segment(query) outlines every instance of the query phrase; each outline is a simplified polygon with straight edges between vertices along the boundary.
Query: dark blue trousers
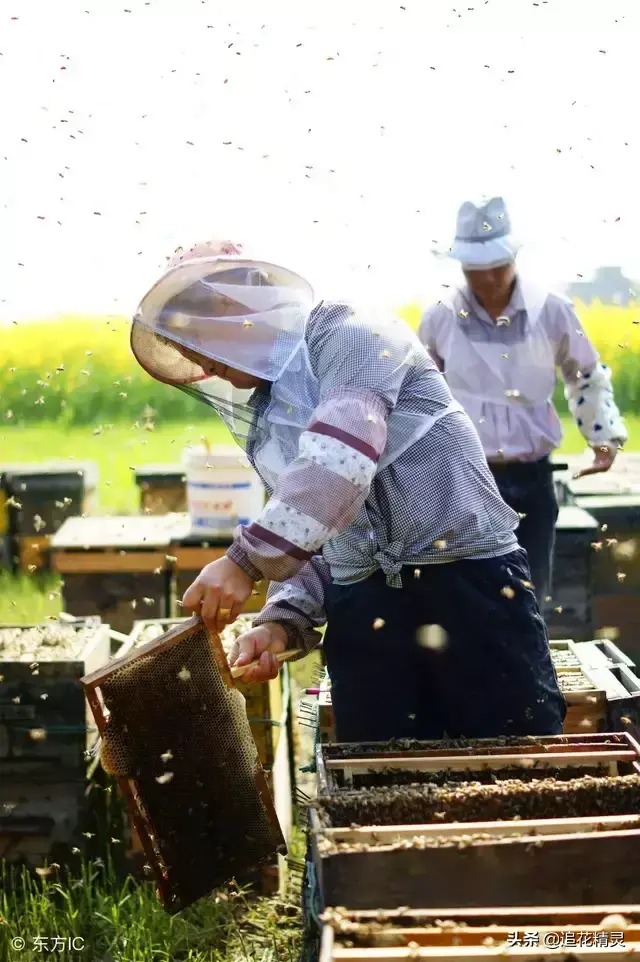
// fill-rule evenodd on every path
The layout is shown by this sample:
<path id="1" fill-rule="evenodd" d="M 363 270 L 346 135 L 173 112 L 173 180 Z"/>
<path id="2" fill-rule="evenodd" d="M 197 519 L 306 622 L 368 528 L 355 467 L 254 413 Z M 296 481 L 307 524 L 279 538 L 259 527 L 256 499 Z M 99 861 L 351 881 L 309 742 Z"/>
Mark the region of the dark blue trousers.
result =
<path id="1" fill-rule="evenodd" d="M 555 537 L 555 527 L 558 515 L 558 504 L 549 459 L 545 458 L 533 463 L 518 462 L 501 465 L 491 464 L 491 469 L 503 500 L 514 510 L 523 515 L 516 533 L 520 544 L 527 554 L 534 588 L 540 607 L 544 612 L 544 599 L 551 594 L 552 565 Z"/>
<path id="2" fill-rule="evenodd" d="M 519 550 L 494 560 L 472 560 L 403 568 L 403 589 L 389 587 L 381 570 L 362 582 L 346 586 L 330 585 L 326 597 L 328 623 L 323 646 L 331 679 L 336 733 L 338 741 L 386 741 L 392 738 L 430 739 L 561 733 L 566 710 L 551 660 L 546 629 L 533 591 L 521 584 L 531 579 L 524 551 Z M 423 647 L 416 638 L 425 625 L 440 625 L 447 637 L 441 648 Z"/>

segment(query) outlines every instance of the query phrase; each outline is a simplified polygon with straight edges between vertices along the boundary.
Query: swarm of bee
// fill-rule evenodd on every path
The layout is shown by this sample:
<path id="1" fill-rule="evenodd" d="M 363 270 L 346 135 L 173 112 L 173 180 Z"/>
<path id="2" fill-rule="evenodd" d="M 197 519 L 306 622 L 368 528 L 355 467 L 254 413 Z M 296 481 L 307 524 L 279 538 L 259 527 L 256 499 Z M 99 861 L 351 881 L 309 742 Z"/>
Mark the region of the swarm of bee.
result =
<path id="1" fill-rule="evenodd" d="M 535 767 L 535 763 L 531 768 L 511 767 L 497 770 L 487 769 L 476 771 L 443 770 L 434 772 L 400 770 L 383 772 L 372 771 L 362 774 L 353 774 L 353 788 L 368 788 L 391 786 L 428 784 L 442 787 L 446 785 L 473 783 L 488 785 L 511 780 L 518 780 L 528 782 L 542 778 L 562 781 L 589 776 L 594 777 L 603 777 L 609 773 L 606 765 L 563 768 Z"/>
<path id="2" fill-rule="evenodd" d="M 475 755 L 484 750 L 512 747 L 520 747 L 542 753 L 545 749 L 545 743 L 540 741 L 539 737 L 533 736 L 501 736 L 489 739 L 446 738 L 442 740 L 423 741 L 412 739 L 392 739 L 387 742 L 351 743 L 338 743 L 326 746 L 323 750 L 327 757 L 339 757 L 371 755 L 378 756 L 387 752 L 424 752 L 442 749 L 464 751 L 471 755 Z M 563 744 L 565 739 L 558 735 L 554 740 L 554 744 Z M 569 745 L 570 741 L 567 736 L 565 744 Z"/>
<path id="3" fill-rule="evenodd" d="M 635 814 L 640 806 L 640 775 L 614 777 L 585 777 L 562 780 L 546 777 L 527 782 L 520 778 L 485 784 L 475 781 L 462 784 L 450 782 L 440 786 L 432 784 L 378 788 L 366 792 L 352 791 L 332 794 L 317 800 L 314 804 L 322 825 L 327 828 L 375 825 L 391 825 L 577 817 Z"/>
<path id="4" fill-rule="evenodd" d="M 84 627 L 76 628 L 69 625 L 52 622 L 28 628 L 15 627 L 9 628 L 0 628 L 0 661 L 12 661 L 32 663 L 74 659 L 82 653 L 95 631 L 95 627 Z"/>

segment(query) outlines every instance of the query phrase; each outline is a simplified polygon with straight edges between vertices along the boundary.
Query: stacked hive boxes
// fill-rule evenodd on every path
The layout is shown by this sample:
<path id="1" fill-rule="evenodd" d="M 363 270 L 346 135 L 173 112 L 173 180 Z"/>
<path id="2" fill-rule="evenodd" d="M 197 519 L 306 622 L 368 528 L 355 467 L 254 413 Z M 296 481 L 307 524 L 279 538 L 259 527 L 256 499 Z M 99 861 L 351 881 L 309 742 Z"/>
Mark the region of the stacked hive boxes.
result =
<path id="1" fill-rule="evenodd" d="M 428 955 L 438 957 L 438 947 L 448 946 L 443 956 L 456 957 L 456 944 L 483 947 L 491 946 L 495 955 L 506 938 L 503 933 L 557 924 L 573 929 L 578 925 L 601 931 L 604 916 L 640 913 L 640 892 L 634 860 L 640 853 L 640 746 L 626 733 L 476 741 L 319 746 L 317 755 L 318 797 L 311 810 L 312 877 L 316 880 L 326 927 L 323 947 L 326 959 L 359 959 L 368 953 L 347 953 L 350 934 L 353 949 L 378 947 L 374 958 L 385 958 L 383 947 L 395 948 L 388 958 L 422 957 L 422 946 L 434 948 Z M 468 926 L 478 927 L 458 942 L 433 931 L 417 933 L 413 940 L 409 929 L 420 929 L 420 918 L 429 919 L 423 927 L 441 929 L 438 919 L 458 919 L 445 926 L 458 931 Z M 407 916 L 405 905 L 415 907 L 415 918 L 405 919 L 404 932 L 387 933 L 381 943 L 376 937 L 393 916 Z M 490 943 L 486 932 L 477 938 L 483 926 L 496 925 L 496 938 Z M 414 956 L 397 951 L 413 944 Z M 614 928 L 626 930 L 627 922 L 618 919 Z M 377 923 L 359 930 L 359 922 Z M 631 941 L 639 941 L 637 928 Z"/>
<path id="2" fill-rule="evenodd" d="M 402 908 L 393 912 L 348 912 L 342 909 L 327 911 L 319 962 L 399 962 L 403 960 L 428 959 L 432 962 L 441 962 L 457 957 L 481 959 L 495 958 L 496 954 L 541 959 L 555 959 L 564 948 L 573 960 L 614 957 L 621 952 L 636 953 L 640 950 L 640 912 L 634 907 L 625 907 L 624 916 L 601 909 L 551 907 L 544 909 L 496 909 L 490 912 L 458 909 L 448 910 L 444 920 L 440 910 L 414 911 Z"/>
<path id="3" fill-rule="evenodd" d="M 635 673 L 635 664 L 612 642 L 607 640 L 576 643 L 570 640 L 551 641 L 551 652 L 559 682 L 567 703 L 567 713 L 564 728 L 566 734 L 626 730 L 633 734 L 637 731 L 640 721 L 640 682 Z"/>
<path id="4" fill-rule="evenodd" d="M 551 639 L 568 637 L 587 639 L 593 637 L 592 582 L 592 543 L 596 541 L 598 528 L 596 520 L 586 511 L 574 505 L 560 507 L 557 523 L 551 594 L 545 602 L 545 617 Z"/>
<path id="5" fill-rule="evenodd" d="M 636 658 L 640 655 L 640 459 L 638 455 L 623 453 L 617 459 L 612 470 L 606 473 L 574 479 L 571 474 L 583 463 L 584 459 L 568 459 L 572 470 L 558 479 L 563 495 L 563 504 L 574 505 L 588 512 L 598 523 L 598 533 L 592 540 L 593 598 L 593 615 L 596 628 L 616 629 L 619 640 Z"/>
<path id="6" fill-rule="evenodd" d="M 97 669 L 110 659 L 109 629 L 96 618 L 70 623 L 52 622 L 31 626 L 0 626 L 0 771 L 0 852 L 8 858 L 25 858 L 37 864 L 58 845 L 68 845 L 77 829 L 84 797 L 86 768 L 85 753 L 95 740 L 96 735 L 79 680 L 86 673 Z"/>
<path id="7" fill-rule="evenodd" d="M 6 558 L 13 568 L 28 571 L 46 567 L 51 539 L 67 519 L 95 510 L 98 469 L 96 464 L 67 461 L 20 465 L 6 464 L 0 466 L 0 536 L 7 539 Z"/>
<path id="8" fill-rule="evenodd" d="M 64 524 L 52 539 L 52 568 L 63 577 L 63 596 L 65 609 L 77 616 L 98 614 L 118 632 L 129 633 L 135 621 L 145 616 L 152 619 L 179 616 L 181 597 L 204 567 L 225 554 L 231 540 L 210 542 L 191 534 L 191 522 L 186 514 L 167 514 L 160 516 L 71 518 Z M 246 611 L 257 612 L 263 605 L 267 583 L 261 582 L 245 606 Z"/>

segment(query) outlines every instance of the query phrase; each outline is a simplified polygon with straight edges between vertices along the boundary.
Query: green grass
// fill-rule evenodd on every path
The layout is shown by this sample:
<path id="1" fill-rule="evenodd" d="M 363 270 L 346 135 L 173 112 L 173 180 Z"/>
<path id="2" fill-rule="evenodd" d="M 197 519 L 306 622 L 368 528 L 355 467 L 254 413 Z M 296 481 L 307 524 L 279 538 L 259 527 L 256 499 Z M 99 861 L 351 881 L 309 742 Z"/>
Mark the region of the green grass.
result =
<path id="1" fill-rule="evenodd" d="M 205 420 L 155 425 L 154 431 L 148 431 L 141 425 L 122 423 L 102 425 L 97 428 L 63 427 L 51 422 L 45 422 L 40 425 L 3 426 L 0 436 L 1 463 L 16 462 L 35 462 L 53 459 L 65 459 L 96 462 L 100 472 L 98 512 L 107 514 L 136 513 L 139 509 L 139 493 L 135 483 L 134 469 L 153 463 L 180 463 L 182 451 L 189 444 L 197 444 L 204 435 L 213 444 L 235 444 L 224 424 L 213 416 Z"/>
<path id="2" fill-rule="evenodd" d="M 98 512 L 107 514 L 132 513 L 139 511 L 139 494 L 135 484 L 134 469 L 153 463 L 179 463 L 185 445 L 197 443 L 204 434 L 212 444 L 234 444 L 224 425 L 213 417 L 181 423 L 157 423 L 153 431 L 146 431 L 143 426 L 124 423 L 103 426 L 96 429 L 77 427 L 62 427 L 52 423 L 22 426 L 4 426 L 0 435 L 1 463 L 18 461 L 34 462 L 46 460 L 72 458 L 97 462 L 100 473 Z M 585 449 L 585 442 L 571 418 L 564 418 L 565 439 L 561 451 L 566 454 L 579 453 Z M 640 449 L 640 417 L 628 417 L 627 422 L 630 435 L 629 449 Z"/>
<path id="3" fill-rule="evenodd" d="M 152 883 L 139 883 L 128 877 L 121 879 L 112 868 L 108 854 L 106 859 L 85 860 L 79 855 L 77 867 L 63 877 L 57 867 L 43 866 L 37 877 L 23 869 L 0 868 L 0 962 L 45 957 L 68 960 L 111 960 L 119 962 L 226 962 L 241 960 L 256 962 L 269 958 L 293 962 L 299 957 L 301 931 L 299 910 L 293 899 L 298 895 L 294 891 L 286 903 L 271 899 L 256 899 L 234 886 L 221 890 L 177 916 L 169 916 L 158 903 Z M 50 939 L 49 948 L 53 948 L 53 937 L 83 939 L 84 950 L 68 953 L 57 950 L 50 956 L 34 947 L 34 936 Z M 22 937 L 27 948 L 20 954 L 11 949 L 11 939 Z"/>

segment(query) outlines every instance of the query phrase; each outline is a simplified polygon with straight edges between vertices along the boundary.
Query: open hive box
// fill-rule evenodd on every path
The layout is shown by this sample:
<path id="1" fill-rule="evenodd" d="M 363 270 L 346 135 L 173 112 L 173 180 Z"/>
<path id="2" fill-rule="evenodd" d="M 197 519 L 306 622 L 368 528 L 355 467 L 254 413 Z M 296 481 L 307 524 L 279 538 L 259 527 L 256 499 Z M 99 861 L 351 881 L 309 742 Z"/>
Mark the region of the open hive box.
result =
<path id="1" fill-rule="evenodd" d="M 182 516 L 169 515 L 161 517 L 92 517 L 70 518 L 51 539 L 51 567 L 62 576 L 64 607 L 76 616 L 99 615 L 114 629 L 123 633 L 129 633 L 134 621 L 143 612 L 150 617 L 164 617 L 168 615 L 172 565 L 169 547 L 176 530 L 185 526 Z"/>
<path id="2" fill-rule="evenodd" d="M 555 640 L 549 642 L 551 658 L 556 671 L 568 668 L 579 668 L 583 663 L 577 651 L 577 643 L 571 640 Z"/>
<path id="3" fill-rule="evenodd" d="M 582 665 L 576 667 L 556 666 L 558 684 L 567 705 L 567 709 L 563 729 L 566 734 L 578 734 L 584 731 L 596 732 L 603 729 L 607 715 L 607 694 L 592 675 L 591 670 Z"/>
<path id="4" fill-rule="evenodd" d="M 461 906 L 532 906 L 536 905 L 634 903 L 640 901 L 637 861 L 640 855 L 640 746 L 625 732 L 605 735 L 563 736 L 488 741 L 394 745 L 335 745 L 318 747 L 317 765 L 320 795 L 310 811 L 314 865 L 324 905 L 358 910 L 395 908 L 400 905 Z"/>
<path id="5" fill-rule="evenodd" d="M 321 682 L 319 690 L 318 701 L 318 711 L 319 741 L 323 743 L 327 743 L 335 741 L 335 723 L 332 702 L 331 682 L 327 671 L 325 671 L 324 677 Z"/>
<path id="6" fill-rule="evenodd" d="M 96 618 L 78 622 L 51 622 L 28 626 L 0 625 L 0 859 L 25 860 L 34 867 L 41 865 L 46 857 L 53 858 L 70 846 L 77 833 L 83 807 L 87 767 L 85 753 L 96 740 L 97 731 L 86 705 L 80 679 L 85 672 L 96 669 L 109 659 L 109 629 Z"/>
<path id="7" fill-rule="evenodd" d="M 555 538 L 552 586 L 549 600 L 545 600 L 544 613 L 550 638 L 562 639 L 567 637 L 588 639 L 593 637 L 593 615 L 591 601 L 593 542 L 597 540 L 598 528 L 597 522 L 588 512 L 573 505 L 560 507 L 555 529 Z"/>
<path id="8" fill-rule="evenodd" d="M 87 708 L 80 679 L 109 661 L 110 653 L 109 628 L 96 618 L 71 622 L 51 621 L 29 626 L 0 625 L 0 755 L 3 779 L 13 775 L 32 779 L 40 773 L 53 772 L 58 779 L 67 776 L 84 778 L 86 750 L 96 741 L 97 733 L 93 719 Z"/>
<path id="9" fill-rule="evenodd" d="M 155 874 L 160 900 L 170 912 L 180 911 L 227 880 L 258 867 L 286 847 L 246 715 L 243 698 L 236 689 L 219 636 L 209 634 L 196 617 L 136 649 L 82 680 L 99 730 L 105 734 L 108 766 L 117 776 L 150 869 Z"/>
<path id="10" fill-rule="evenodd" d="M 399 910 L 392 912 L 362 912 L 348 913 L 343 910 L 330 910 L 324 914 L 319 962 L 383 962 L 407 959 L 481 959 L 514 955 L 527 958 L 593 959 L 640 951 L 640 906 L 603 905 L 592 908 L 573 906 L 525 909 L 467 910 L 456 908 L 446 912 Z"/>

